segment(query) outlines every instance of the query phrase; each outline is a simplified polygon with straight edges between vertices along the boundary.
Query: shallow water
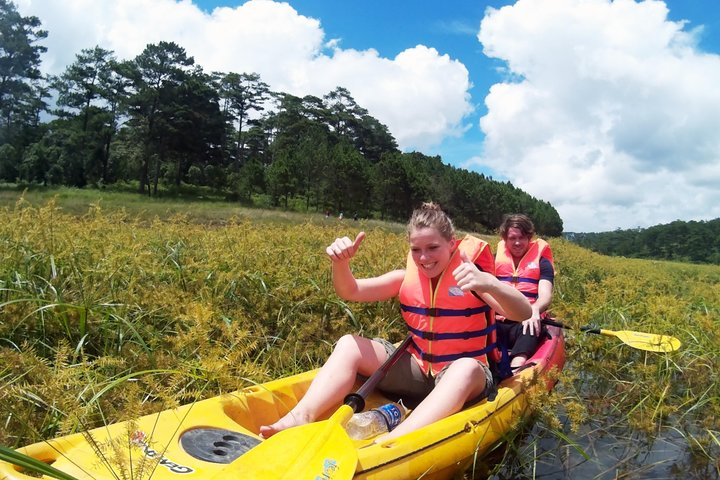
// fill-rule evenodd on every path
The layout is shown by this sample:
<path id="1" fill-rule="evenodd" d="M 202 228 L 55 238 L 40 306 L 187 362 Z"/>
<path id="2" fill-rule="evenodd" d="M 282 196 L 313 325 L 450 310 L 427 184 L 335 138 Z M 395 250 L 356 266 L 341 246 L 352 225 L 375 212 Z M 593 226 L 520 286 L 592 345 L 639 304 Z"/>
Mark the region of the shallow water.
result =
<path id="1" fill-rule="evenodd" d="M 686 439 L 674 428 L 668 426 L 654 436 L 629 431 L 620 427 L 595 423 L 583 426 L 576 434 L 565 430 L 566 439 L 561 438 L 545 429 L 541 424 L 533 425 L 513 443 L 492 455 L 497 471 L 490 478 L 494 480 L 557 479 L 593 479 L 598 480 L 621 479 L 633 480 L 656 479 L 684 479 L 713 480 L 720 479 L 720 461 L 716 458 L 712 460 L 706 456 L 693 454 Z M 488 478 L 486 474 L 478 473 L 472 480 Z"/>

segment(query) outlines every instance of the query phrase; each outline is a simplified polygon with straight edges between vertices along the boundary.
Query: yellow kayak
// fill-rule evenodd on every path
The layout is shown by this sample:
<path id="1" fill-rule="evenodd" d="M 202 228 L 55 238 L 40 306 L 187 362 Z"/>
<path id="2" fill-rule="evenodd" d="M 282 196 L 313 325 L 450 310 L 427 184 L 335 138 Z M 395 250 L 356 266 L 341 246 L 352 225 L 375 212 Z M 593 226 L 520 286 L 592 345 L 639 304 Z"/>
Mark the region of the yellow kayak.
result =
<path id="1" fill-rule="evenodd" d="M 78 479 L 158 479 L 186 480 L 221 478 L 250 478 L 235 467 L 244 454 L 263 441 L 258 435 L 259 427 L 272 423 L 287 412 L 306 391 L 317 369 L 137 419 L 30 445 L 17 451 L 44 462 Z M 307 476 L 312 479 L 348 478 L 381 480 L 418 479 L 448 479 L 470 467 L 507 436 L 530 413 L 526 393 L 533 388 L 551 389 L 565 361 L 564 338 L 559 328 L 548 327 L 550 334 L 530 361 L 533 365 L 501 383 L 494 398 L 482 401 L 451 416 L 394 440 L 374 444 L 371 439 L 354 441 L 343 437 L 343 450 L 356 461 L 354 474 L 337 477 L 330 467 L 323 474 Z M 17 480 L 38 479 L 37 475 L 25 472 L 19 467 L 0 461 L 0 479 Z M 277 471 L 277 479 L 286 475 L 286 459 L 279 456 L 261 459 L 270 471 Z M 366 399 L 366 410 L 393 400 L 376 391 Z M 338 409 L 330 410 L 325 418 Z"/>

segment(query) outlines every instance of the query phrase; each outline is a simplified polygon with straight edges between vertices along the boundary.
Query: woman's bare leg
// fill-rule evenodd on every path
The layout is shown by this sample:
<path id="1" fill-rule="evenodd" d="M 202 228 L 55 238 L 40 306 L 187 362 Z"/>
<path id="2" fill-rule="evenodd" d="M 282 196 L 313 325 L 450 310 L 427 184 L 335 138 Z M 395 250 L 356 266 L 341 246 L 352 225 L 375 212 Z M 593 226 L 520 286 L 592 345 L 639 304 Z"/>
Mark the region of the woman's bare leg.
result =
<path id="1" fill-rule="evenodd" d="M 332 406 L 341 403 L 346 395 L 352 390 L 357 374 L 369 376 L 379 368 L 387 357 L 384 346 L 369 339 L 352 335 L 344 335 L 338 341 L 331 355 L 315 377 L 306 393 L 291 411 L 271 425 L 260 427 L 260 436 L 267 438 L 278 432 L 287 428 L 312 422 L 323 412 Z"/>
<path id="2" fill-rule="evenodd" d="M 430 393 L 412 412 L 407 419 L 390 432 L 377 440 L 378 442 L 395 438 L 437 421 L 459 411 L 465 402 L 476 397 L 484 391 L 486 384 L 485 372 L 475 359 L 467 358 L 462 358 L 453 362 L 447 369 L 438 383 Z"/>

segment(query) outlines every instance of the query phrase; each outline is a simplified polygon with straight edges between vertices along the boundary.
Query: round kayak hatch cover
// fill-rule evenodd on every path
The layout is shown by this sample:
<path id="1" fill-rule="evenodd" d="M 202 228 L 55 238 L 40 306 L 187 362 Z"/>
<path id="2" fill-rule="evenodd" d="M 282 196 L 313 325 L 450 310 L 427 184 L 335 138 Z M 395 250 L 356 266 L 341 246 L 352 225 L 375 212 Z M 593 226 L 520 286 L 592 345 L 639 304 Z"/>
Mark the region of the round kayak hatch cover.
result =
<path id="1" fill-rule="evenodd" d="M 226 464 L 230 463 L 249 450 L 261 442 L 259 439 L 239 432 L 216 428 L 196 428 L 183 433 L 180 438 L 180 443 L 183 449 L 189 454 L 195 458 L 209 462 Z"/>

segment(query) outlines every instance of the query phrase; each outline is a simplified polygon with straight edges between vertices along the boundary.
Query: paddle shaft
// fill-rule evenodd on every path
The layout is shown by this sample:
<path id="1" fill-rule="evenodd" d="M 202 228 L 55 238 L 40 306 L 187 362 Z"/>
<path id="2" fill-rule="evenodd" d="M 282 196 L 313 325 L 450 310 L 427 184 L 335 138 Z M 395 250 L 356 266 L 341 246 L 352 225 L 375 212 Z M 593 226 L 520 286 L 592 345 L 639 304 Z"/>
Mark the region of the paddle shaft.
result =
<path id="1" fill-rule="evenodd" d="M 365 405 L 365 398 L 374 390 L 376 386 L 385 376 L 390 369 L 397 361 L 405 351 L 412 340 L 411 335 L 408 335 L 400 345 L 396 349 L 385 361 L 364 383 L 355 393 L 351 393 L 346 396 L 344 400 L 344 404 L 349 405 L 356 413 L 363 410 Z"/>
<path id="2" fill-rule="evenodd" d="M 546 318 L 541 320 L 543 324 L 557 327 L 570 330 L 575 330 L 575 328 L 568 326 L 564 324 L 550 319 Z M 601 329 L 594 329 L 585 325 L 584 327 L 580 327 L 580 330 L 589 333 L 601 334 Z"/>

